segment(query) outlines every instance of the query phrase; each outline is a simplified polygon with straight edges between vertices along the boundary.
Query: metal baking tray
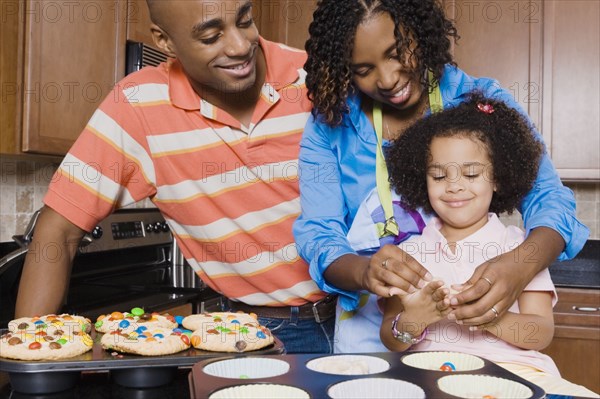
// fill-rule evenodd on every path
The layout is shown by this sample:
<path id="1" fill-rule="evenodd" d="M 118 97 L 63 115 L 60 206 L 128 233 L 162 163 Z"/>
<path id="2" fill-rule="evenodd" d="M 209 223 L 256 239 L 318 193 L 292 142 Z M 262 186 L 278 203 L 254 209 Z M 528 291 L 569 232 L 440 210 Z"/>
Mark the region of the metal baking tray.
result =
<path id="1" fill-rule="evenodd" d="M 440 390 L 437 382 L 439 378 L 453 374 L 464 374 L 494 376 L 511 380 L 522 384 L 530 388 L 532 392 L 530 399 L 541 399 L 546 397 L 544 390 L 538 386 L 483 358 L 484 366 L 478 370 L 448 372 L 415 368 L 402 363 L 402 358 L 411 354 L 421 352 L 407 352 L 401 353 L 387 352 L 385 353 L 360 353 L 355 355 L 377 357 L 388 362 L 390 367 L 387 371 L 366 375 L 345 375 L 327 374 L 311 370 L 305 366 L 311 360 L 326 356 L 339 356 L 337 355 L 309 354 L 298 354 L 280 355 L 272 358 L 287 362 L 290 367 L 287 373 L 274 377 L 254 379 L 234 379 L 213 376 L 204 372 L 204 368 L 211 363 L 232 358 L 232 356 L 206 359 L 194 365 L 189 377 L 191 399 L 207 398 L 212 394 L 224 388 L 242 385 L 255 384 L 279 384 L 299 388 L 305 391 L 312 398 L 329 398 L 328 389 L 337 383 L 350 380 L 366 378 L 388 378 L 405 381 L 418 385 L 424 390 L 426 398 L 455 397 Z M 269 358 L 270 356 L 255 356 Z"/>
<path id="2" fill-rule="evenodd" d="M 112 380 L 120 385 L 135 388 L 151 388 L 167 384 L 174 378 L 177 368 L 184 367 L 190 367 L 196 363 L 207 358 L 224 356 L 224 352 L 203 351 L 193 348 L 171 355 L 157 356 L 142 356 L 130 354 L 123 354 L 103 349 L 99 343 L 101 334 L 92 334 L 95 343 L 90 351 L 78 356 L 62 360 L 24 361 L 0 358 L 0 371 L 7 372 L 14 390 L 23 393 L 53 393 L 71 388 L 79 381 L 81 371 L 110 371 Z M 232 354 L 233 356 L 262 355 L 269 355 L 282 354 L 285 350 L 282 342 L 275 337 L 274 345 L 255 351 Z M 8 331 L 0 329 L 0 336 Z"/>

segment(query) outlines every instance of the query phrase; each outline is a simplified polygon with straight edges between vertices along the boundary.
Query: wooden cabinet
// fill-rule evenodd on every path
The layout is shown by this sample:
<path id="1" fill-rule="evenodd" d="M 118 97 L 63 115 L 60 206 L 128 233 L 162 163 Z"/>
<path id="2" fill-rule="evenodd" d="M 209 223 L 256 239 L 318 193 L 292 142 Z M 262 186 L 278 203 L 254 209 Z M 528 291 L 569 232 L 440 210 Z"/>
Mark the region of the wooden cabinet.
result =
<path id="1" fill-rule="evenodd" d="M 296 48 L 303 49 L 308 36 L 308 29 L 309 25 L 312 20 L 312 16 L 318 0 L 283 0 L 279 1 L 267 0 L 255 1 L 255 18 L 260 32 L 262 36 L 269 40 L 283 43 Z"/>
<path id="2" fill-rule="evenodd" d="M 149 45 L 154 46 L 154 42 L 149 28 L 151 24 L 149 12 L 147 5 L 146 0 L 129 0 L 127 3 L 127 40 L 143 43 Z"/>
<path id="3" fill-rule="evenodd" d="M 542 133 L 553 161 L 562 179 L 575 181 L 600 180 L 600 88 L 598 72 L 600 68 L 600 47 L 597 40 L 600 35 L 600 2 L 581 0 L 525 1 L 478 1 L 446 0 L 444 4 L 447 15 L 455 20 L 461 38 L 454 50 L 455 58 L 459 66 L 468 73 L 475 76 L 486 76 L 498 79 L 501 85 L 511 91 L 517 100 L 528 112 L 536 125 Z"/>
<path id="4" fill-rule="evenodd" d="M 551 150 L 553 160 L 562 178 L 577 180 L 600 180 L 600 2 L 584 0 L 576 1 L 544 1 L 543 67 L 542 71 L 543 103 L 542 124 L 545 140 Z"/>
<path id="5" fill-rule="evenodd" d="M 125 73 L 126 39 L 153 46 L 153 40 L 149 31 L 150 19 L 145 0 L 82 1 L 52 0 L 2 0 L 0 20 L 0 73 L 1 87 L 0 128 L 0 154 L 9 155 L 37 154 L 62 156 L 67 152 L 99 104 Z M 276 1 L 258 0 L 255 7 L 257 24 L 266 38 L 303 49 L 316 1 Z"/>
<path id="6" fill-rule="evenodd" d="M 595 392 L 600 392 L 600 289 L 579 289 L 557 288 L 559 301 L 554 309 L 555 327 L 555 334 L 552 343 L 542 352 L 547 354 L 553 358 L 564 378 L 575 383 L 583 385 Z"/>
<path id="7" fill-rule="evenodd" d="M 0 154 L 37 154 L 64 155 L 85 126 L 93 112 L 119 79 L 124 76 L 125 64 L 125 44 L 127 9 L 127 1 L 77 1 L 16 0 L 1 2 L 2 38 L 1 56 L 2 104 L 0 146 Z"/>

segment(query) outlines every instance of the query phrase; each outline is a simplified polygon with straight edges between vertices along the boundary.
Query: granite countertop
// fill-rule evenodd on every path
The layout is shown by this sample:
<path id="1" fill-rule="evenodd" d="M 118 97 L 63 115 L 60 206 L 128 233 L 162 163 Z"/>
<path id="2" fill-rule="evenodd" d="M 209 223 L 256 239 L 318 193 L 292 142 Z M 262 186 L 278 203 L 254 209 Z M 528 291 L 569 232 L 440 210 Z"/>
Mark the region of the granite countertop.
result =
<path id="1" fill-rule="evenodd" d="M 549 268 L 554 284 L 558 287 L 581 288 L 591 288 L 600 289 L 600 240 L 588 240 L 581 252 L 575 258 L 571 260 L 559 262 L 554 262 Z"/>

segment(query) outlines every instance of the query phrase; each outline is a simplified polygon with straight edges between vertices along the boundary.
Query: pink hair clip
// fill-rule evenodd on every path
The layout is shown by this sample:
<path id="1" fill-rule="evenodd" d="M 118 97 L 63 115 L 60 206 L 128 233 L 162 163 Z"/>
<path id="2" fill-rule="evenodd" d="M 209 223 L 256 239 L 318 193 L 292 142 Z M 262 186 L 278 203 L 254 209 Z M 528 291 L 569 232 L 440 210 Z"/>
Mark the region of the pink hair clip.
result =
<path id="1" fill-rule="evenodd" d="M 488 114 L 492 114 L 494 111 L 494 109 L 492 105 L 490 104 L 477 103 L 477 107 L 480 111 L 485 113 Z"/>

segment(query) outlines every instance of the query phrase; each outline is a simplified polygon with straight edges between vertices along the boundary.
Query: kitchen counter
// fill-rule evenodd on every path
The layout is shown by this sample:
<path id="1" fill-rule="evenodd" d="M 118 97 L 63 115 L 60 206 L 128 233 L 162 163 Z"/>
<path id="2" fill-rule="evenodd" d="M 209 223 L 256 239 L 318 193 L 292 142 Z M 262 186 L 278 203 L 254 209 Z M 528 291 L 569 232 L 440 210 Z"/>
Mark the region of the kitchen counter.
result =
<path id="1" fill-rule="evenodd" d="M 600 240 L 588 240 L 581 252 L 575 258 L 571 260 L 560 262 L 554 262 L 549 269 L 553 282 L 557 287 L 580 288 L 591 288 L 600 289 Z"/>

